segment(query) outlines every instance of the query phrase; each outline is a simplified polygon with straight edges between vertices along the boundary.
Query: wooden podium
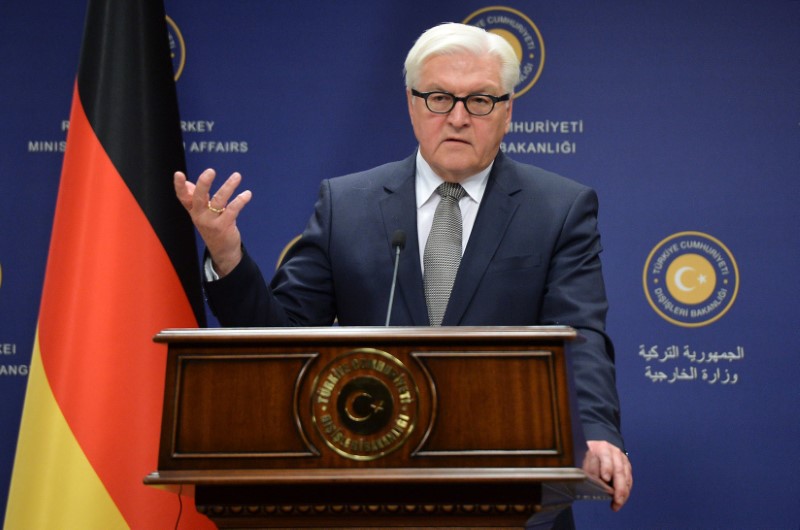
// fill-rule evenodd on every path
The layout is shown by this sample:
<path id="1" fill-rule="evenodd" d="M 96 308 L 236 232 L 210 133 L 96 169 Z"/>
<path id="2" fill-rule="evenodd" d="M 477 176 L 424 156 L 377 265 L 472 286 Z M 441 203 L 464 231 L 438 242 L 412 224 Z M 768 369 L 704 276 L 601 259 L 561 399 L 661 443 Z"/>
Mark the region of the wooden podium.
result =
<path id="1" fill-rule="evenodd" d="M 194 488 L 196 507 L 221 528 L 523 527 L 528 520 L 545 529 L 555 516 L 577 499 L 609 499 L 609 488 L 580 469 L 587 448 L 571 406 L 574 401 L 565 349 L 576 334 L 572 328 L 564 327 L 336 328 L 165 330 L 154 339 L 169 346 L 158 470 L 145 478 L 146 485 Z"/>

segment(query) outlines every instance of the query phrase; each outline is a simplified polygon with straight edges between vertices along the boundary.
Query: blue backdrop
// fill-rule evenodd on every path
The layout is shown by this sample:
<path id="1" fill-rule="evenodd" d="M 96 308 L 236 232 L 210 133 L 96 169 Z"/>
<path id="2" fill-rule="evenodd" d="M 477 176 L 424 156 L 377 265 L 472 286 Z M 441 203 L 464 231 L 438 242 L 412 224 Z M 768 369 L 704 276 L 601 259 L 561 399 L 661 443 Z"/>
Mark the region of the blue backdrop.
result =
<path id="1" fill-rule="evenodd" d="M 797 198 L 800 191 L 800 2 L 793 0 L 678 2 L 508 1 L 500 5 L 469 0 L 381 2 L 289 2 L 168 0 L 189 169 L 193 178 L 206 167 L 241 172 L 255 199 L 242 215 L 241 226 L 250 251 L 267 269 L 273 266 L 285 244 L 301 231 L 310 213 L 320 180 L 406 157 L 415 147 L 404 98 L 402 63 L 409 47 L 422 30 L 443 21 L 466 21 L 504 32 L 518 44 L 529 73 L 514 104 L 514 122 L 503 147 L 510 156 L 560 173 L 597 188 L 600 198 L 605 270 L 611 305 L 608 330 L 615 340 L 624 432 L 636 474 L 632 499 L 620 514 L 612 514 L 603 503 L 581 503 L 575 511 L 580 526 L 588 528 L 798 528 L 800 407 L 797 306 L 800 296 Z M 0 213 L 0 503 L 5 503 L 33 340 L 85 10 L 81 2 L 33 0 L 0 5 L 0 50 L 5 78 L 1 91 L 0 178 L 3 201 Z"/>

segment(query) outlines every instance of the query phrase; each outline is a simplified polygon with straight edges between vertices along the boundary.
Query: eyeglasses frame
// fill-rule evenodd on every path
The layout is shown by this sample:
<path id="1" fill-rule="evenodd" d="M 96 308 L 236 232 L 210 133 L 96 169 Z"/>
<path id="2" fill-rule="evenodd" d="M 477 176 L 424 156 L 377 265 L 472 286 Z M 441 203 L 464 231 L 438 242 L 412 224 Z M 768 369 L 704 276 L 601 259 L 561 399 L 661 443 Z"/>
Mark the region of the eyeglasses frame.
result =
<path id="1" fill-rule="evenodd" d="M 477 116 L 486 116 L 492 113 L 497 103 L 510 100 L 510 92 L 500 96 L 496 96 L 481 93 L 475 94 L 469 94 L 463 97 L 458 97 L 451 93 L 444 91 L 439 91 L 421 92 L 412 88 L 411 91 L 412 96 L 418 97 L 424 100 L 426 107 L 430 112 L 443 115 L 451 112 L 460 100 L 463 104 L 465 109 L 470 115 Z M 473 97 L 485 97 L 489 99 L 493 102 L 492 108 L 486 114 L 476 114 L 470 111 L 467 104 L 467 100 Z M 428 103 L 428 98 L 434 94 L 443 94 L 449 96 L 453 99 L 453 105 L 446 111 L 436 111 L 431 109 Z"/>

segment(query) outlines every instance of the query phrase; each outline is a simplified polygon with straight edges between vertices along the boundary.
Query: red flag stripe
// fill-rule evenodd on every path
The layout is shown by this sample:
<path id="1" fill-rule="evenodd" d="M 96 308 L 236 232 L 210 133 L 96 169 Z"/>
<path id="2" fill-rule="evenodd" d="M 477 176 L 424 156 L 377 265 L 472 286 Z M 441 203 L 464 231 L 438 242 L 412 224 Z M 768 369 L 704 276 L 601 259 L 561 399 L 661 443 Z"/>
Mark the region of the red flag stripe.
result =
<path id="1" fill-rule="evenodd" d="M 166 353 L 150 339 L 164 327 L 196 327 L 195 316 L 169 259 L 141 209 L 102 148 L 86 118 L 76 88 L 67 150 L 55 218 L 40 314 L 40 338 L 43 364 L 53 393 L 80 446 L 128 522 L 135 528 L 153 528 L 163 525 L 165 514 L 177 515 L 177 498 L 143 485 L 142 478 L 156 466 Z"/>

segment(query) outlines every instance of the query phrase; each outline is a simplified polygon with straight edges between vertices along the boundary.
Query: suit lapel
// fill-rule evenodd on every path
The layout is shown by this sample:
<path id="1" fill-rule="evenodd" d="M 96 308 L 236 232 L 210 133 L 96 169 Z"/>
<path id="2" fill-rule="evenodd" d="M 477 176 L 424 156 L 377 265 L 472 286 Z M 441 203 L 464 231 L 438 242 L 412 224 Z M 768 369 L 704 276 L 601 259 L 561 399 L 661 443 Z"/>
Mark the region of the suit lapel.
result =
<path id="1" fill-rule="evenodd" d="M 458 271 L 446 312 L 443 321 L 443 325 L 459 325 L 468 306 L 483 276 L 497 249 L 518 206 L 518 201 L 514 196 L 520 189 L 511 162 L 499 153 L 492 169 L 472 232 Z"/>
<path id="2" fill-rule="evenodd" d="M 429 324 L 423 286 L 422 274 L 420 268 L 420 255 L 418 245 L 415 184 L 415 154 L 404 161 L 399 171 L 389 177 L 384 187 L 386 195 L 379 203 L 384 224 L 387 246 L 391 250 L 391 243 L 394 232 L 399 229 L 406 233 L 406 245 L 400 256 L 397 283 L 397 288 L 403 295 L 412 324 L 416 326 L 425 326 Z M 394 263 L 394 255 L 392 251 L 392 263 Z"/>

